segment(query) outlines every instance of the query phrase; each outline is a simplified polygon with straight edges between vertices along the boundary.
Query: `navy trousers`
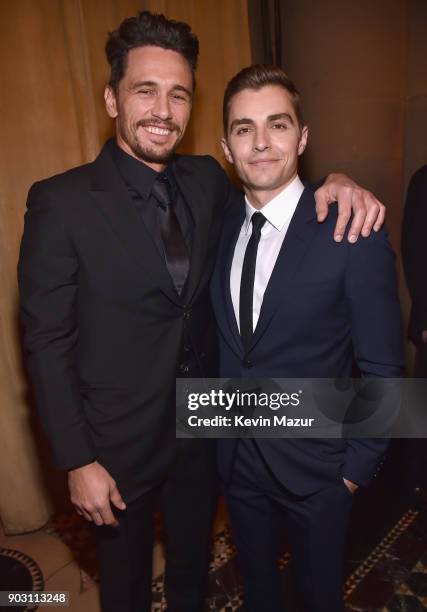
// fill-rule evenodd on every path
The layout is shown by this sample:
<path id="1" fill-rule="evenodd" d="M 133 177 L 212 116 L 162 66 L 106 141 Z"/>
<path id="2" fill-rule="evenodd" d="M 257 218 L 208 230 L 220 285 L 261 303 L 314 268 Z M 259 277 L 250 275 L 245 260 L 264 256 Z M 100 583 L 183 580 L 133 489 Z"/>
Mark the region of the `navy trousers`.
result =
<path id="1" fill-rule="evenodd" d="M 300 497 L 291 493 L 278 481 L 270 470 L 254 440 L 239 440 L 231 479 L 224 488 L 234 535 L 238 549 L 239 562 L 244 584 L 246 608 L 248 612 L 282 612 L 286 611 L 278 566 L 283 530 L 286 529 L 297 586 L 302 599 L 304 612 L 343 612 L 342 574 L 345 539 L 353 496 L 343 482 L 323 488 L 308 496 Z"/>

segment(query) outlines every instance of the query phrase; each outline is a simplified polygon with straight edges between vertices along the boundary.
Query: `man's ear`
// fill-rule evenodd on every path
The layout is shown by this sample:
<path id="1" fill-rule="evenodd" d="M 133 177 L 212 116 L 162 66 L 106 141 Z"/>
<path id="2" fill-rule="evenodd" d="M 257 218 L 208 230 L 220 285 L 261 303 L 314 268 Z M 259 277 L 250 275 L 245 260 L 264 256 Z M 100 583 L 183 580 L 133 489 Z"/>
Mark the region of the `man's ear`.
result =
<path id="1" fill-rule="evenodd" d="M 305 125 L 302 129 L 300 138 L 298 146 L 298 155 L 301 155 L 304 151 L 306 147 L 308 138 L 308 127 L 306 126 Z"/>
<path id="2" fill-rule="evenodd" d="M 234 164 L 234 160 L 225 137 L 221 138 L 221 144 L 226 158 L 229 163 Z"/>
<path id="3" fill-rule="evenodd" d="M 106 85 L 104 93 L 104 97 L 106 110 L 110 118 L 116 118 L 118 114 L 117 107 L 117 102 L 116 95 L 114 91 L 110 85 Z"/>

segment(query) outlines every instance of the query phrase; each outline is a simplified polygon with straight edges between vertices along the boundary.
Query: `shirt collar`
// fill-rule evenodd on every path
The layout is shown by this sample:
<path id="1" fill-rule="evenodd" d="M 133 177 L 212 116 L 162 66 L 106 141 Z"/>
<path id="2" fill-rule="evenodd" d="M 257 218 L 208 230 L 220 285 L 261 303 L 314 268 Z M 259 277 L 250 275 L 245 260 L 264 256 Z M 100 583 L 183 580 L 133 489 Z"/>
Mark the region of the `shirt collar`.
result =
<path id="1" fill-rule="evenodd" d="M 151 194 L 154 183 L 160 173 L 159 173 L 127 153 L 117 145 L 114 140 L 113 153 L 114 160 L 123 179 L 128 187 L 134 190 L 147 201 Z M 169 165 L 164 172 L 171 184 L 174 190 L 175 184 L 173 177 L 173 173 Z"/>
<path id="2" fill-rule="evenodd" d="M 279 231 L 281 231 L 285 225 L 290 220 L 294 213 L 299 200 L 305 188 L 297 174 L 294 179 L 278 194 L 260 210 L 254 208 L 245 196 L 246 215 L 244 225 L 245 234 L 249 232 L 252 215 L 256 212 L 260 212 L 266 217 L 267 221 Z"/>

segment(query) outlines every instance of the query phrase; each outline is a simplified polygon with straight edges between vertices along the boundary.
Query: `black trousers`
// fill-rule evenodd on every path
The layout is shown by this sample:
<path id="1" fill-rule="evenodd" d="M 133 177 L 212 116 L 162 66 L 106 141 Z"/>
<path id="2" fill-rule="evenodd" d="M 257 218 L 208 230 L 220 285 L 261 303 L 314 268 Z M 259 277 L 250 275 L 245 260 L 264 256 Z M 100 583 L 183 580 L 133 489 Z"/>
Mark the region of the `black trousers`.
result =
<path id="1" fill-rule="evenodd" d="M 254 440 L 241 440 L 238 444 L 232 477 L 225 490 L 234 535 L 238 550 L 239 562 L 244 584 L 246 608 L 248 612 L 285 612 L 285 607 L 278 566 L 278 560 L 284 527 L 286 528 L 297 585 L 303 600 L 304 612 L 343 612 L 342 573 L 345 538 L 353 496 L 343 483 L 327 487 L 309 496 L 299 497 L 286 490 L 270 471 Z"/>
<path id="2" fill-rule="evenodd" d="M 128 504 L 125 511 L 117 513 L 120 525 L 116 528 L 103 526 L 95 528 L 98 560 L 100 570 L 101 602 L 102 612 L 151 612 L 151 593 L 154 513 L 160 502 L 165 530 L 165 551 L 166 555 L 165 588 L 169 612 L 201 612 L 206 594 L 212 523 L 217 498 L 216 481 L 214 461 L 206 451 L 206 440 L 195 440 L 179 439 L 176 460 L 163 484 Z"/>

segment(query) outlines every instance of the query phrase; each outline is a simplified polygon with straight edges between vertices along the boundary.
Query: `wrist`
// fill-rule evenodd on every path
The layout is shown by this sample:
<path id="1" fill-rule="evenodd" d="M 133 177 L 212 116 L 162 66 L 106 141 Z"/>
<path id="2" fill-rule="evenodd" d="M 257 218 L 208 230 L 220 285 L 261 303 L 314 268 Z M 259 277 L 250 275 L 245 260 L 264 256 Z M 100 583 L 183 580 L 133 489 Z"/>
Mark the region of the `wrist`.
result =
<path id="1" fill-rule="evenodd" d="M 74 467 L 67 470 L 68 474 L 79 472 L 79 471 L 89 467 L 89 466 L 93 466 L 97 464 L 98 463 L 96 459 L 95 460 L 89 463 L 88 463 Z"/>

